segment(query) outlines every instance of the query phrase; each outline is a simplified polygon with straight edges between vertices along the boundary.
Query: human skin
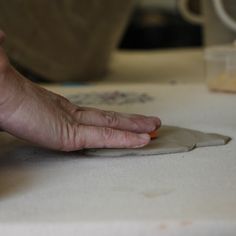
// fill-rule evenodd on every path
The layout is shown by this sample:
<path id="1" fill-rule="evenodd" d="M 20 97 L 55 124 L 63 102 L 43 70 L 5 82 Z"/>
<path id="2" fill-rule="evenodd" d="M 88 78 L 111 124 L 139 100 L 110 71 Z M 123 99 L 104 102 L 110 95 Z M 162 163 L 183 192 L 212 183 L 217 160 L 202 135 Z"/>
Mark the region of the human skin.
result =
<path id="1" fill-rule="evenodd" d="M 6 54 L 1 46 L 5 37 L 4 33 L 0 30 L 0 128 L 5 131 L 17 137 L 47 148 L 64 151 L 73 151 L 86 148 L 136 148 L 144 146 L 148 144 L 150 140 L 148 133 L 152 132 L 160 127 L 160 119 L 157 117 L 138 115 L 123 114 L 110 111 L 104 111 L 93 108 L 79 107 L 69 101 L 65 98 L 41 87 L 25 78 L 14 69 L 10 64 Z"/>

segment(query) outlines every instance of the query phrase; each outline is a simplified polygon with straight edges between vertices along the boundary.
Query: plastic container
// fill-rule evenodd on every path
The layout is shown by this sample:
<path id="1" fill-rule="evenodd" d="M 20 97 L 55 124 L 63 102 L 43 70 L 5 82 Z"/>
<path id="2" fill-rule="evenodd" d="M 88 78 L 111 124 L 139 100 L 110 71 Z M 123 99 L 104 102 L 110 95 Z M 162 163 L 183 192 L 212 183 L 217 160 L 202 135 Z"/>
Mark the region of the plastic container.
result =
<path id="1" fill-rule="evenodd" d="M 210 47 L 205 49 L 206 78 L 207 84 L 209 89 L 230 92 L 236 92 L 236 46 L 234 45 L 224 45 L 226 46 L 222 46 Z"/>

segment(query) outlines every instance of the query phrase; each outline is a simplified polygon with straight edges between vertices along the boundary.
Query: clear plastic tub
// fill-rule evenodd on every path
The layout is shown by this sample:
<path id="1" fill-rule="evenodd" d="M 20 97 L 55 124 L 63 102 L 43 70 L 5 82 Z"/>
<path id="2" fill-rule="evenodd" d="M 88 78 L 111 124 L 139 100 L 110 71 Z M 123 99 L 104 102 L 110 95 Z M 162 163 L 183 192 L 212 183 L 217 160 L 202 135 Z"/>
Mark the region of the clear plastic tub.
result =
<path id="1" fill-rule="evenodd" d="M 226 45 L 228 46 L 224 46 L 210 47 L 205 49 L 206 72 L 206 76 L 208 88 L 212 90 L 216 90 L 230 92 L 236 92 L 236 46 L 232 45 Z"/>

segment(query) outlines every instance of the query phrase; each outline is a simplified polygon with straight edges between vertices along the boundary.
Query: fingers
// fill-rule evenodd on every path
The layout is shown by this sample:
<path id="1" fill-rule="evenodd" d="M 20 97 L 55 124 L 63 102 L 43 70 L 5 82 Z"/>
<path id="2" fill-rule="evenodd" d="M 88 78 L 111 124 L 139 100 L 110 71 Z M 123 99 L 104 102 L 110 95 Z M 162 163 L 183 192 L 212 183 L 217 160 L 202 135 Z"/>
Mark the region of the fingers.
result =
<path id="1" fill-rule="evenodd" d="M 5 38 L 6 37 L 4 32 L 0 30 L 0 45 L 4 42 Z"/>
<path id="2" fill-rule="evenodd" d="M 150 139 L 149 134 L 138 134 L 126 131 L 122 131 L 110 128 L 99 127 L 87 126 L 83 125 L 79 125 L 71 131 L 69 128 L 69 133 L 66 134 L 70 137 L 64 145 L 63 144 L 62 150 L 67 151 L 73 151 L 86 148 L 136 148 L 141 147 L 149 143 Z"/>
<path id="3" fill-rule="evenodd" d="M 133 132 L 142 133 L 148 133 L 157 129 L 160 127 L 161 123 L 160 119 L 156 117 L 150 117 L 139 115 L 133 115 L 125 114 L 109 111 L 104 111 L 96 109 L 90 108 L 86 108 L 82 110 L 78 108 L 74 114 L 74 116 L 77 122 L 84 125 L 88 125 L 100 127 L 108 127 L 117 129 L 121 130 L 125 130 Z"/>

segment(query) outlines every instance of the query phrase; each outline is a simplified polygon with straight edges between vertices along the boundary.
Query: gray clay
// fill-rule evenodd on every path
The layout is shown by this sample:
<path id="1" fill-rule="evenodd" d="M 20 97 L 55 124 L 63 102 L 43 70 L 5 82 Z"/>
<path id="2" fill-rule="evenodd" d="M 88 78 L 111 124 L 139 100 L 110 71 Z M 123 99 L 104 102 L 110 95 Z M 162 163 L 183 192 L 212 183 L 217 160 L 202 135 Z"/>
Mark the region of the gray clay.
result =
<path id="1" fill-rule="evenodd" d="M 158 133 L 158 138 L 153 140 L 146 146 L 142 148 L 134 149 L 88 149 L 84 151 L 84 154 L 90 156 L 116 157 L 123 156 L 134 156 L 153 155 L 166 154 L 184 152 L 190 151 L 196 148 L 200 147 L 213 146 L 223 145 L 227 143 L 230 139 L 229 137 L 217 134 L 209 134 L 194 130 L 182 128 L 171 126 L 162 126 Z"/>

